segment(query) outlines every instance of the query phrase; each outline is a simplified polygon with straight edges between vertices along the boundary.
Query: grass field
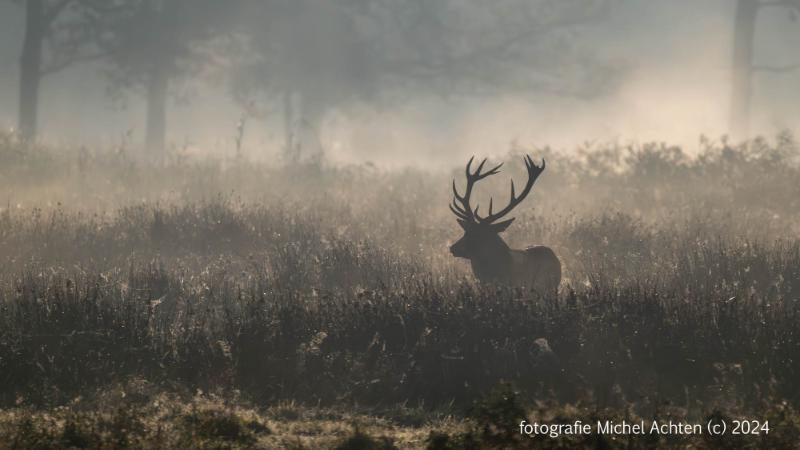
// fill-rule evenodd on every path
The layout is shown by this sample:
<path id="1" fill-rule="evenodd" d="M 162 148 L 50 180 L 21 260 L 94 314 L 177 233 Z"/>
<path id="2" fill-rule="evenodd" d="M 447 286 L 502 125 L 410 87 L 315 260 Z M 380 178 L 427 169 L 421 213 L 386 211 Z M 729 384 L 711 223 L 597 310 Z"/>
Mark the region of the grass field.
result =
<path id="1" fill-rule="evenodd" d="M 565 279 L 557 296 L 543 297 L 525 290 L 475 284 L 466 264 L 452 258 L 446 249 L 461 233 L 448 209 L 451 177 L 462 183 L 463 162 L 455 161 L 452 169 L 385 171 L 371 166 L 273 165 L 241 161 L 196 161 L 174 157 L 159 167 L 144 165 L 127 153 L 27 147 L 4 135 L 0 140 L 0 368 L 0 448 L 336 448 L 524 448 L 690 446 L 713 448 L 793 448 L 800 438 L 800 330 L 800 150 L 790 135 L 737 147 L 706 141 L 696 156 L 663 144 L 589 147 L 566 154 L 543 148 L 527 152 L 547 158 L 547 168 L 506 235 L 511 245 L 549 244 L 563 261 Z M 710 417 L 740 417 L 771 421 L 770 435 L 711 439 L 707 436 L 655 440 L 590 436 L 583 440 L 532 439 L 518 435 L 519 420 L 678 419 L 702 423 Z M 513 149 L 504 159 L 505 171 L 485 186 L 478 199 L 505 198 L 509 174 L 522 179 L 521 149 Z"/>

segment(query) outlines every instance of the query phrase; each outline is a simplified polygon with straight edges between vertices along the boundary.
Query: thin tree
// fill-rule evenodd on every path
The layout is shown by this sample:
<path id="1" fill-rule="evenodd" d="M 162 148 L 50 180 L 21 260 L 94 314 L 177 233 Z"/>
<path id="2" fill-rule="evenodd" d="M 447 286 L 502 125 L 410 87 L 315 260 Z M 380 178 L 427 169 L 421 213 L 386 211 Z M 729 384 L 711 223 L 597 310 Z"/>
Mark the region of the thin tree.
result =
<path id="1" fill-rule="evenodd" d="M 107 72 L 112 87 L 117 93 L 133 90 L 143 93 L 146 103 L 145 148 L 156 159 L 162 158 L 166 147 L 168 97 L 179 88 L 179 84 L 195 77 L 203 70 L 212 58 L 206 46 L 227 23 L 224 19 L 235 9 L 235 1 L 209 0 L 127 0 L 125 14 L 115 14 L 105 21 L 105 30 L 100 35 L 100 45 L 109 56 L 110 68 Z"/>
<path id="2" fill-rule="evenodd" d="M 86 15 L 85 7 L 89 2 L 85 0 L 25 0 L 25 33 L 20 58 L 19 101 L 18 99 L 18 132 L 25 141 L 35 139 L 38 132 L 38 113 L 42 80 L 47 75 L 58 72 L 77 62 L 97 59 L 103 55 L 91 46 L 92 39 L 90 38 L 92 27 L 90 16 Z"/>
<path id="3" fill-rule="evenodd" d="M 788 8 L 791 14 L 796 14 L 800 9 L 800 0 L 737 0 L 734 21 L 733 48 L 732 57 L 732 75 L 729 128 L 729 132 L 733 137 L 744 138 L 749 137 L 753 94 L 754 75 L 758 72 L 786 72 L 800 68 L 799 64 L 776 66 L 755 64 L 754 46 L 756 37 L 756 27 L 759 11 L 764 7 L 778 6 Z"/>

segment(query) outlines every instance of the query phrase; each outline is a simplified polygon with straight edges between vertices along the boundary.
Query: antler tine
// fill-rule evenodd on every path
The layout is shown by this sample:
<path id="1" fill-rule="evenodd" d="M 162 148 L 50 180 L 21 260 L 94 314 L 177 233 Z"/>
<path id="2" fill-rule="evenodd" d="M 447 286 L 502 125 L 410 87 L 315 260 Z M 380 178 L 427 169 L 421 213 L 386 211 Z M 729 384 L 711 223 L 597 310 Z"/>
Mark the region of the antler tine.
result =
<path id="1" fill-rule="evenodd" d="M 470 209 L 458 205 L 457 201 L 463 205 L 469 202 L 465 202 L 465 198 L 461 196 L 458 192 L 456 185 L 455 180 L 453 180 L 452 189 L 453 189 L 454 197 L 453 202 L 449 206 L 456 216 L 463 220 L 470 221 L 474 219 L 472 216 Z"/>
<path id="2" fill-rule="evenodd" d="M 471 166 L 475 158 L 474 154 L 469 160 L 465 168 L 466 184 L 463 196 L 458 191 L 455 180 L 454 179 L 452 187 L 454 196 L 453 204 L 449 207 L 459 219 L 474 222 L 478 216 L 478 205 L 473 209 L 470 204 L 471 193 L 475 183 L 487 177 L 498 173 L 503 164 L 501 163 L 485 172 L 482 171 L 488 159 L 484 158 L 473 173 Z M 492 206 L 490 201 L 490 209 L 489 214 L 492 215 Z"/>
<path id="3" fill-rule="evenodd" d="M 477 177 L 480 176 L 480 173 L 483 167 L 487 161 L 487 158 L 484 158 L 479 165 L 476 170 L 472 175 L 473 177 Z"/>
<path id="4" fill-rule="evenodd" d="M 454 195 L 457 198 L 461 198 L 461 197 L 457 190 L 455 179 L 453 179 L 452 183 L 452 187 Z"/>
<path id="5" fill-rule="evenodd" d="M 474 181 L 471 176 L 470 171 L 470 167 L 474 157 L 474 155 L 469 161 L 466 168 L 467 180 L 467 185 L 463 196 L 459 194 L 456 184 L 455 178 L 452 183 L 452 188 L 454 196 L 453 202 L 449 206 L 452 212 L 456 215 L 458 219 L 470 222 L 474 222 L 475 218 L 474 214 L 469 204 L 469 199 Z"/>
<path id="6" fill-rule="evenodd" d="M 501 163 L 484 173 L 481 173 L 482 168 L 486 161 L 485 158 L 481 164 L 473 175 L 476 181 L 480 180 L 489 176 L 499 173 L 499 169 L 502 167 L 503 163 Z"/>
<path id="7" fill-rule="evenodd" d="M 459 218 L 463 220 L 470 220 L 470 217 L 466 214 L 461 211 L 457 206 L 458 205 L 450 204 L 449 207 L 452 212 Z"/>
<path id="8" fill-rule="evenodd" d="M 495 174 L 499 173 L 499 169 L 503 166 L 503 163 L 501 163 L 499 164 L 487 172 L 486 173 L 484 176 L 494 175 Z"/>
<path id="9" fill-rule="evenodd" d="M 469 160 L 466 166 L 466 171 L 465 169 L 467 179 L 469 179 L 471 175 L 470 167 L 475 157 L 474 154 Z"/>
<path id="10" fill-rule="evenodd" d="M 542 171 L 546 168 L 546 163 L 544 158 L 542 158 L 542 163 L 541 167 L 536 166 L 532 159 L 529 155 L 525 155 L 525 159 L 526 167 L 530 170 L 535 168 L 537 170 Z"/>

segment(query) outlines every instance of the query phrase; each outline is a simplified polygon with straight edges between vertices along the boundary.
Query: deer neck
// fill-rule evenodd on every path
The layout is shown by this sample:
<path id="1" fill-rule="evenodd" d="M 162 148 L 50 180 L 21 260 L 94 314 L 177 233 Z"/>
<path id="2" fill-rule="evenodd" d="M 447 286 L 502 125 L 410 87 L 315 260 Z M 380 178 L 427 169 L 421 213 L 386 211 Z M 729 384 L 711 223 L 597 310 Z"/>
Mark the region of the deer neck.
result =
<path id="1" fill-rule="evenodd" d="M 497 235 L 496 238 L 486 242 L 481 248 L 474 258 L 470 260 L 473 272 L 478 279 L 482 281 L 488 281 L 500 279 L 508 275 L 511 264 L 511 254 L 510 249 L 506 243 Z"/>

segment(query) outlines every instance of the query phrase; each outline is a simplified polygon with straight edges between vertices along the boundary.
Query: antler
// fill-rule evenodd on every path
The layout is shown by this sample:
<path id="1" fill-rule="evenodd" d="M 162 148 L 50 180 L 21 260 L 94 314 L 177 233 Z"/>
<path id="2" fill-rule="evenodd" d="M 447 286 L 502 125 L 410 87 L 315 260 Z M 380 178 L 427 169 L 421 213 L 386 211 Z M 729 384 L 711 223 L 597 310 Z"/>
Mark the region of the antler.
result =
<path id="1" fill-rule="evenodd" d="M 481 219 L 477 216 L 478 206 L 472 209 L 470 205 L 470 198 L 474 184 L 478 181 L 488 176 L 497 174 L 499 169 L 502 165 L 502 163 L 484 173 L 480 173 L 487 159 L 483 159 L 474 173 L 469 170 L 474 159 L 474 155 L 468 162 L 465 171 L 467 183 L 465 190 L 465 194 L 461 196 L 456 187 L 455 180 L 453 180 L 453 190 L 454 196 L 453 203 L 449 206 L 452 212 L 460 219 L 469 222 L 476 222 L 476 219 Z"/>
<path id="2" fill-rule="evenodd" d="M 544 171 L 546 164 L 543 158 L 541 166 L 537 166 L 527 154 L 523 157 L 528 173 L 528 180 L 523 190 L 518 197 L 515 194 L 514 180 L 511 180 L 511 191 L 509 204 L 503 209 L 496 214 L 492 214 L 491 199 L 490 202 L 489 214 L 485 217 L 476 217 L 481 223 L 492 223 L 500 219 L 516 207 L 529 193 L 539 175 Z"/>
<path id="3" fill-rule="evenodd" d="M 509 204 L 496 214 L 492 214 L 493 201 L 490 197 L 489 211 L 487 216 L 483 217 L 478 215 L 478 205 L 473 210 L 470 205 L 470 197 L 474 183 L 488 176 L 497 174 L 502 163 L 488 171 L 484 173 L 480 173 L 487 159 L 482 161 L 474 173 L 470 172 L 470 168 L 475 156 L 470 159 L 466 167 L 466 174 L 467 184 L 464 196 L 460 195 L 456 189 L 455 180 L 453 180 L 454 201 L 450 206 L 451 211 L 461 220 L 469 222 L 477 222 L 490 224 L 502 218 L 517 206 L 529 193 L 539 175 L 544 171 L 546 163 L 543 158 L 541 166 L 537 166 L 527 154 L 524 159 L 528 174 L 528 180 L 522 192 L 517 197 L 513 179 L 511 181 L 511 194 Z"/>

